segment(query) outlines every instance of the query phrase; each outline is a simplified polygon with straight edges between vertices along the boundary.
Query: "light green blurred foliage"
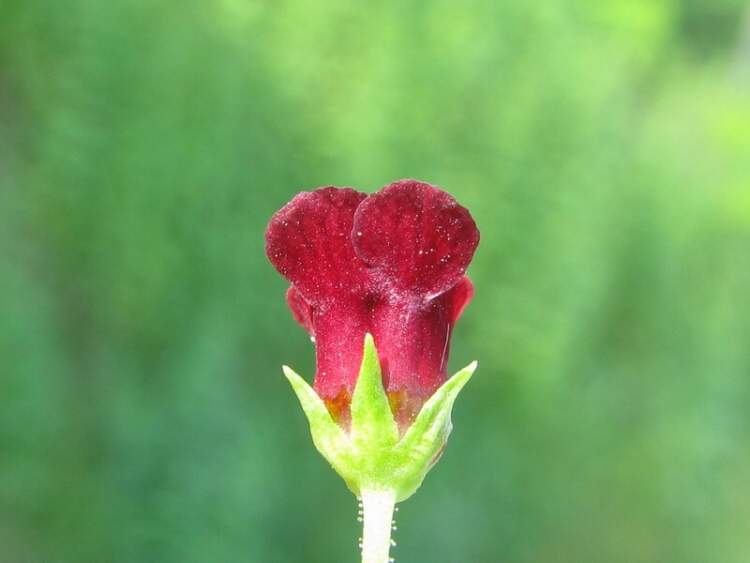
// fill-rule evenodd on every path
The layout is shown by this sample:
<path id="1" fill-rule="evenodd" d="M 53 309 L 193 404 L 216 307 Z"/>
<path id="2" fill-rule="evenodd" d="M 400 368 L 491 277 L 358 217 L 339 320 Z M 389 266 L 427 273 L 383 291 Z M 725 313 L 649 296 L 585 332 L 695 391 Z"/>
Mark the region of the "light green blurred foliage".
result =
<path id="1" fill-rule="evenodd" d="M 310 444 L 306 422 L 279 369 L 283 362 L 313 373 L 313 347 L 285 309 L 284 284 L 263 256 L 263 232 L 269 216 L 298 191 L 329 183 L 373 190 L 397 178 L 415 177 L 442 185 L 473 211 L 483 238 L 471 271 L 477 295 L 454 333 L 452 371 L 476 358 L 481 366 L 456 407 L 451 445 L 420 491 L 399 511 L 397 562 L 744 563 L 750 551 L 750 252 L 750 22 L 747 4 L 739 0 L 590 0 L 430 2 L 250 1 L 181 2 L 7 0 L 0 5 L 0 563 L 342 562 L 356 560 L 358 530 L 355 501 Z"/>

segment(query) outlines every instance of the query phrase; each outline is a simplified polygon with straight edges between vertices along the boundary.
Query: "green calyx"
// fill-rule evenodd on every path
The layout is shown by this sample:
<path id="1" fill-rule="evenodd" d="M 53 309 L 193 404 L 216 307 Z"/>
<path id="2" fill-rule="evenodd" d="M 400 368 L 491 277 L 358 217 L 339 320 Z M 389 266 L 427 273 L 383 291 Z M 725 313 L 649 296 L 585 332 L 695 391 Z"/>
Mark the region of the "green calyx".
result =
<path id="1" fill-rule="evenodd" d="M 362 490 L 395 490 L 397 502 L 405 500 L 417 490 L 444 447 L 451 429 L 451 413 L 456 397 L 475 371 L 477 364 L 473 362 L 444 383 L 425 403 L 413 423 L 401 438 L 383 386 L 380 365 L 372 336 L 365 336 L 363 359 L 351 403 L 351 425 L 349 434 L 334 421 L 322 400 L 306 381 L 285 365 L 283 370 L 297 396 L 308 419 L 314 445 L 344 480 L 355 495 L 360 496 Z"/>

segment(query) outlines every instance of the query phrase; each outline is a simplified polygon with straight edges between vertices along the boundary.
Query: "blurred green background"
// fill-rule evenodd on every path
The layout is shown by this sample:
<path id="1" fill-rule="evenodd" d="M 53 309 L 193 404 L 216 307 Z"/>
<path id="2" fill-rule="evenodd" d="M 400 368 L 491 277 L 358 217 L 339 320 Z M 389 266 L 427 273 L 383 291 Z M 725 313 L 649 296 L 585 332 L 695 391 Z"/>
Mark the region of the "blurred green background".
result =
<path id="1" fill-rule="evenodd" d="M 345 2 L 224 0 L 184 2 L 5 0 L 0 4 L 0 563 L 127 563 L 354 562 L 357 558 L 356 501 L 312 447 L 301 411 L 279 368 L 285 362 L 310 377 L 314 370 L 314 349 L 283 303 L 286 284 L 265 260 L 262 237 L 269 216 L 298 191 L 330 183 L 372 191 L 395 179 L 413 176 L 442 186 L 472 210 L 484 237 L 470 272 L 478 292 L 454 334 L 452 370 L 479 358 L 481 367 L 457 404 L 450 448 L 417 495 L 401 506 L 394 555 L 398 562 L 471 563 L 748 563 L 750 555 L 750 6 L 739 0 L 554 0 Z"/>

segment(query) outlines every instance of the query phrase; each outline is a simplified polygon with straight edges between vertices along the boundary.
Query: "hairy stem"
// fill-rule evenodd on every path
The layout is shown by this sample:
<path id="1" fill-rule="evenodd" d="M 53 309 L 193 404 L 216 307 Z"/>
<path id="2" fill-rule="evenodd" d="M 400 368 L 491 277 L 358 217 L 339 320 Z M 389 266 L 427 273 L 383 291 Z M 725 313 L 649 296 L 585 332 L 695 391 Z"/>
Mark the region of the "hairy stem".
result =
<path id="1" fill-rule="evenodd" d="M 362 546 L 362 563 L 388 563 L 391 540 L 392 521 L 395 504 L 395 492 L 387 490 L 362 490 L 361 499 L 363 507 L 363 516 L 364 520 Z"/>

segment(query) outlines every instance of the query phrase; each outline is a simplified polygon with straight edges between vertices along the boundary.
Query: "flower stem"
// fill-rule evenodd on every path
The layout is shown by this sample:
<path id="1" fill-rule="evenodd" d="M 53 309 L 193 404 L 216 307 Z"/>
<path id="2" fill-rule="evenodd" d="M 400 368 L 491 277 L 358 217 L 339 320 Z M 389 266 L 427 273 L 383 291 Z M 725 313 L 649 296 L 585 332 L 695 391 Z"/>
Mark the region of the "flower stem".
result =
<path id="1" fill-rule="evenodd" d="M 395 492 L 388 490 L 362 490 L 361 495 L 364 522 L 362 548 L 362 563 L 389 563 L 389 551 L 391 544 L 391 537 L 392 521 L 395 504 Z"/>

